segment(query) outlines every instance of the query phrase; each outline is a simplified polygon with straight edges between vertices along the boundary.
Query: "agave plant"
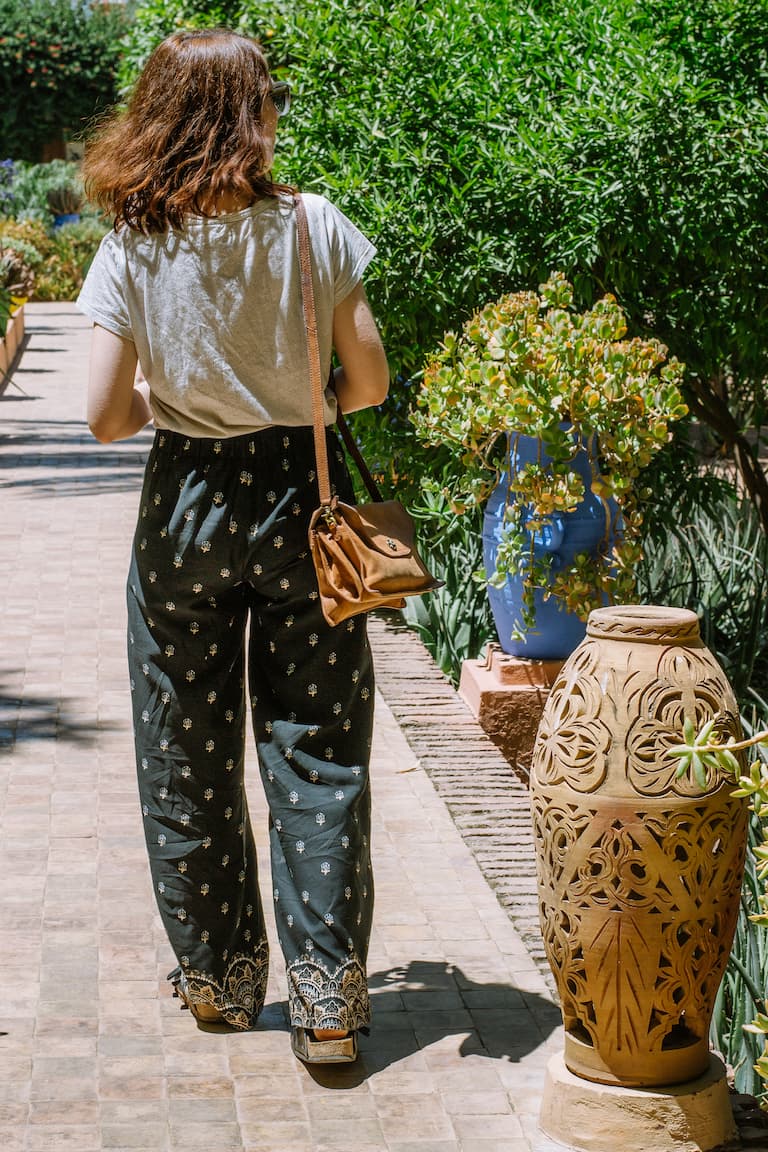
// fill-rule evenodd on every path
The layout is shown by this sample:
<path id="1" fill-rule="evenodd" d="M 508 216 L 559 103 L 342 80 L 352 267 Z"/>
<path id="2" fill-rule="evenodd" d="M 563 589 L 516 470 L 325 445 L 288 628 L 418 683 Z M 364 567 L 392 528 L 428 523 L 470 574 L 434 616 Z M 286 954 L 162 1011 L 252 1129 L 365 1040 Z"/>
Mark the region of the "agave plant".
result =
<path id="1" fill-rule="evenodd" d="M 410 511 L 420 524 L 420 541 L 429 557 L 430 567 L 443 582 L 443 586 L 427 597 L 414 597 L 407 601 L 403 614 L 408 625 L 416 631 L 442 672 L 454 683 L 458 683 L 463 661 L 477 656 L 485 644 L 495 633 L 487 597 L 474 575 L 482 562 L 481 528 L 476 515 L 459 516 L 449 508 L 447 500 L 440 492 L 424 489 L 420 501 L 410 504 Z"/>
<path id="2" fill-rule="evenodd" d="M 715 716 L 697 731 L 689 717 L 684 722 L 683 743 L 669 750 L 669 755 L 678 759 L 678 777 L 690 772 L 699 783 L 706 781 L 708 769 L 714 767 L 732 773 L 738 786 L 732 794 L 750 801 L 752 808 L 749 858 L 746 865 L 740 916 L 729 964 L 713 1015 L 713 1039 L 735 1070 L 738 1086 L 745 1090 L 753 1090 L 751 1067 L 764 1084 L 768 1086 L 768 1003 L 765 999 L 764 981 L 768 971 L 768 945 L 763 932 L 756 939 L 749 927 L 751 923 L 768 928 L 768 825 L 768 762 L 764 754 L 768 747 L 768 730 L 763 728 L 738 741 L 731 736 L 725 738 L 719 716 Z M 758 754 L 743 775 L 735 753 L 754 747 Z"/>
<path id="3" fill-rule="evenodd" d="M 638 589 L 643 603 L 683 606 L 696 612 L 700 619 L 702 638 L 721 663 L 742 706 L 750 699 L 750 686 L 764 679 L 768 662 L 768 540 L 762 530 L 760 520 L 750 500 L 740 498 L 734 491 L 723 491 L 707 511 L 697 506 L 680 515 L 675 503 L 676 518 L 668 517 L 661 532 L 645 538 L 643 562 L 638 566 Z"/>

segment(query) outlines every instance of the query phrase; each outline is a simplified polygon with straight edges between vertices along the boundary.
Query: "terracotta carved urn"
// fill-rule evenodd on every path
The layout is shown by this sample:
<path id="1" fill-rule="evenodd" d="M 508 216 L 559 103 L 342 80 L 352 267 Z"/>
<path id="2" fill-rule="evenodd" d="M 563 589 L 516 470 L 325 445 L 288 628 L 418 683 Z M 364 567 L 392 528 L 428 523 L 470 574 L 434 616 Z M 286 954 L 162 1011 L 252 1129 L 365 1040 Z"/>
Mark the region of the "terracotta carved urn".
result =
<path id="1" fill-rule="evenodd" d="M 547 955 L 557 983 L 565 1025 L 565 1062 L 570 1071 L 589 1080 L 635 1088 L 677 1084 L 697 1079 L 708 1067 L 708 1030 L 717 990 L 727 963 L 738 914 L 746 841 L 747 805 L 731 795 L 734 780 L 711 769 L 704 789 L 688 775 L 676 779 L 677 762 L 666 751 L 682 741 L 683 719 L 688 715 L 697 727 L 718 714 L 721 730 L 740 735 L 737 704 L 725 675 L 701 639 L 696 614 L 685 610 L 627 606 L 592 611 L 584 640 L 565 663 L 545 705 L 534 751 L 531 782 L 541 924 Z"/>

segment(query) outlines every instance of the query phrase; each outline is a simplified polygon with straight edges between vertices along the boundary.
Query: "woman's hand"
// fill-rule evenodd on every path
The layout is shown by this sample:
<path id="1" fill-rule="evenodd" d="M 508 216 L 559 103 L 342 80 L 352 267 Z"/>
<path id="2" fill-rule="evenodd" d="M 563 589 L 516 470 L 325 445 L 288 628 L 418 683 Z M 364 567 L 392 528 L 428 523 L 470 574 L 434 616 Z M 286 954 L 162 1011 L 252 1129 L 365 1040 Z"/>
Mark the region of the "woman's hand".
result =
<path id="1" fill-rule="evenodd" d="M 362 283 L 359 283 L 345 299 L 335 308 L 333 318 L 333 343 L 342 366 L 335 371 L 335 390 L 340 407 L 343 413 L 381 404 L 387 396 L 389 385 L 389 371 L 385 352 Z"/>
<path id="2" fill-rule="evenodd" d="M 134 343 L 95 324 L 92 339 L 87 412 L 88 424 L 94 436 L 103 444 L 132 436 L 153 419 L 149 401 L 149 387 L 140 368 Z"/>

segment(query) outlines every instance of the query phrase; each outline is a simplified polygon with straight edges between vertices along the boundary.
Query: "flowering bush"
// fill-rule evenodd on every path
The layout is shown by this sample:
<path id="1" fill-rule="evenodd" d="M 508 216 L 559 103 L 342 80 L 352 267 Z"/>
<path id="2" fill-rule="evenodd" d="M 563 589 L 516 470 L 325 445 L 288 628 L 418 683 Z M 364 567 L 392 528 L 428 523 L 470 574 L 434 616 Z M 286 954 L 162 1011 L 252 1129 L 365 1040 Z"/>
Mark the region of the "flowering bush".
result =
<path id="1" fill-rule="evenodd" d="M 119 55 L 119 38 L 127 26 L 127 18 L 121 5 L 93 5 L 85 0 L 39 0 L 0 0 L 0 155 L 16 159 L 39 160 L 44 144 L 62 130 L 77 135 L 93 115 L 115 100 L 114 77 Z"/>

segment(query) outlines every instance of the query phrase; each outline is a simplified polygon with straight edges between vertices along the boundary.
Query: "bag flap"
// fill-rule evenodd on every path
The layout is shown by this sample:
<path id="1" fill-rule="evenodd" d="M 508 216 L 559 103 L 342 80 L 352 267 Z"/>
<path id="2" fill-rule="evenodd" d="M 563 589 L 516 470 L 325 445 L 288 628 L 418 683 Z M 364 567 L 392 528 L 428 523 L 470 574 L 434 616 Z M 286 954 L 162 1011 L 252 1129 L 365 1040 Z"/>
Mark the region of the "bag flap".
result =
<path id="1" fill-rule="evenodd" d="M 356 506 L 337 501 L 334 504 L 334 512 L 338 519 L 344 522 L 372 548 L 384 555 L 394 557 L 410 556 L 414 550 L 415 532 L 414 523 L 405 508 L 398 501 L 385 501 Z"/>

